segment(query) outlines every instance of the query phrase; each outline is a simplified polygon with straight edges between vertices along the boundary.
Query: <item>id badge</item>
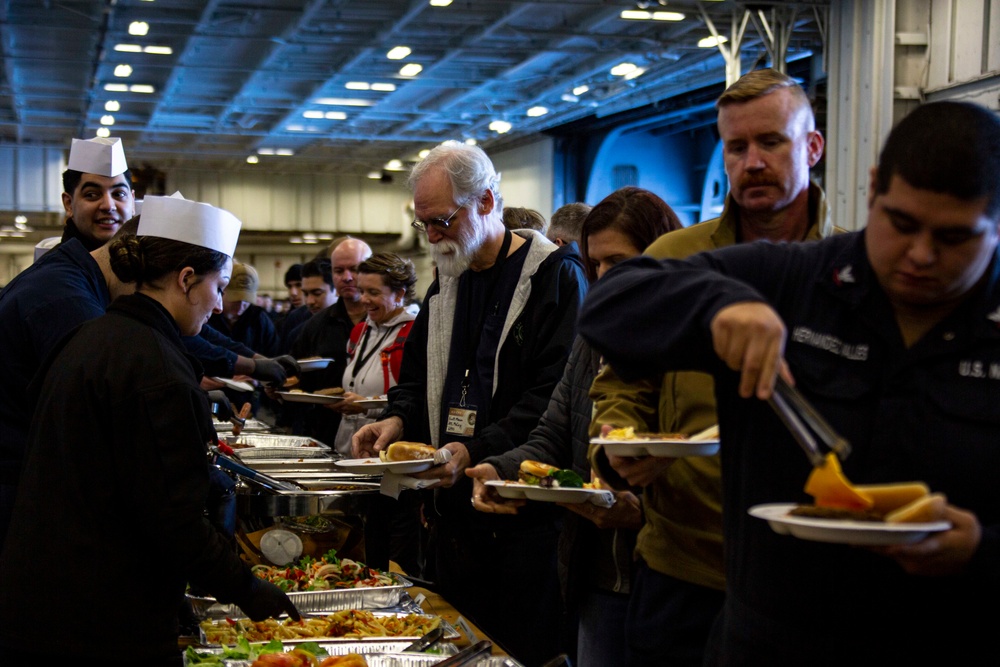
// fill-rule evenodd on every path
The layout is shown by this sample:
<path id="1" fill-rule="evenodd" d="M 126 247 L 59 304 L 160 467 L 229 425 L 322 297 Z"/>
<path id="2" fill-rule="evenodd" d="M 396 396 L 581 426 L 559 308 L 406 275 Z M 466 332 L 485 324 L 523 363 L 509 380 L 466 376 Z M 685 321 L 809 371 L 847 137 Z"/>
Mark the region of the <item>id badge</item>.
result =
<path id="1" fill-rule="evenodd" d="M 475 432 L 476 416 L 477 412 L 474 406 L 467 406 L 463 407 L 449 407 L 446 425 L 446 434 L 467 437 L 473 437 Z"/>

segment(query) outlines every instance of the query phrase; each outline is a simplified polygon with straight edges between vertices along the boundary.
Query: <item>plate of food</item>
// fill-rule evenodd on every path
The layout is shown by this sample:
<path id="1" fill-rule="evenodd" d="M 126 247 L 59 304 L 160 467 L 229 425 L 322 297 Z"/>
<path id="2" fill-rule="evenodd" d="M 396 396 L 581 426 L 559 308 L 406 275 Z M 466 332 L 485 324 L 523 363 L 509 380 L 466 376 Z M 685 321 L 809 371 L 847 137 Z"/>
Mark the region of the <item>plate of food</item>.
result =
<path id="1" fill-rule="evenodd" d="M 815 515 L 797 515 L 792 513 L 806 506 L 790 503 L 773 503 L 753 506 L 748 511 L 751 516 L 766 520 L 776 533 L 791 535 L 800 539 L 823 542 L 856 545 L 883 545 L 908 544 L 922 540 L 932 533 L 948 530 L 951 526 L 949 521 L 891 522 L 873 517 L 867 519 L 833 511 L 824 517 L 821 507 Z"/>
<path id="2" fill-rule="evenodd" d="M 246 618 L 205 619 L 199 623 L 201 643 L 207 646 L 234 645 L 242 638 L 250 642 L 277 640 L 288 643 L 316 641 L 339 641 L 348 642 L 371 641 L 384 641 L 388 638 L 417 639 L 438 626 L 445 627 L 444 638 L 454 639 L 460 636 L 456 629 L 438 616 L 425 614 L 382 612 L 375 612 L 367 610 L 350 609 L 325 614 L 303 615 L 301 622 L 286 617 L 279 619 L 270 618 L 258 623 Z"/>
<path id="3" fill-rule="evenodd" d="M 777 503 L 757 505 L 747 510 L 751 515 L 768 521 L 775 532 L 809 540 L 857 545 L 880 545 L 905 544 L 920 541 L 932 533 L 948 530 L 952 525 L 943 519 L 947 502 L 943 493 L 932 493 L 924 482 L 903 482 L 884 484 L 853 484 L 844 476 L 837 456 L 831 452 L 826 457 L 823 464 L 814 467 L 807 480 L 804 491 L 815 499 L 813 504 Z"/>
<path id="4" fill-rule="evenodd" d="M 376 457 L 355 459 L 345 459 L 334 461 L 336 465 L 350 472 L 365 474 L 376 474 L 388 472 L 399 474 L 407 474 L 425 471 L 436 464 L 435 456 L 438 450 L 426 444 L 403 441 L 399 441 L 391 444 Z"/>
<path id="5" fill-rule="evenodd" d="M 678 433 L 650 433 L 636 432 L 633 427 L 613 429 L 605 436 L 591 439 L 591 443 L 603 446 L 606 453 L 621 456 L 637 457 L 642 456 L 671 457 L 712 456 L 718 452 L 720 444 L 717 425 L 691 436 Z"/>
<path id="6" fill-rule="evenodd" d="M 247 393 L 254 391 L 254 387 L 250 383 L 233 379 L 220 377 L 211 377 L 210 379 L 220 383 L 227 387 L 236 391 Z"/>
<path id="7" fill-rule="evenodd" d="M 333 359 L 327 358 L 312 357 L 297 360 L 300 369 L 305 372 L 322 369 L 326 368 L 329 364 L 333 362 Z"/>
<path id="8" fill-rule="evenodd" d="M 379 396 L 368 397 L 354 402 L 355 405 L 368 409 L 383 408 L 388 405 L 388 401 L 387 396 L 383 395 Z"/>
<path id="9" fill-rule="evenodd" d="M 332 404 L 344 400 L 343 388 L 337 388 L 321 389 L 311 393 L 296 389 L 288 391 L 278 391 L 277 394 L 284 400 L 291 402 L 297 402 L 326 405 L 324 404 Z"/>
<path id="10" fill-rule="evenodd" d="M 536 486 L 520 482 L 504 480 L 489 480 L 485 484 L 494 489 L 501 497 L 509 499 L 524 499 L 536 501 L 576 504 L 592 501 L 597 497 L 610 495 L 609 491 L 601 489 L 565 487 L 546 487 Z"/>
<path id="11" fill-rule="evenodd" d="M 494 489 L 501 497 L 509 499 L 525 499 L 546 502 L 556 502 L 576 504 L 590 501 L 609 507 L 614 501 L 614 495 L 609 490 L 598 488 L 582 479 L 575 471 L 568 469 L 561 469 L 555 466 L 534 460 L 525 460 L 520 463 L 517 481 L 505 480 L 489 480 L 485 484 Z"/>

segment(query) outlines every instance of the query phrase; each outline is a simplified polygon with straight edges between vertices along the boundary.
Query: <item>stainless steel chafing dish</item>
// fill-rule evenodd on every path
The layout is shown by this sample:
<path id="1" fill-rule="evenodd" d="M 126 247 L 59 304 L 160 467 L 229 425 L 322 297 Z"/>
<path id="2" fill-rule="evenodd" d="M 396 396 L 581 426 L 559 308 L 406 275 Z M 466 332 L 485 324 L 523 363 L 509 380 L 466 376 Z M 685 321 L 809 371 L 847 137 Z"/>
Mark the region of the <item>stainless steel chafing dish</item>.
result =
<path id="1" fill-rule="evenodd" d="M 237 480 L 236 498 L 237 518 L 236 538 L 246 560 L 252 563 L 271 563 L 261 549 L 261 538 L 269 531 L 277 528 L 295 533 L 303 544 L 303 554 L 317 558 L 334 548 L 339 556 L 351 558 L 384 570 L 388 570 L 388 554 L 379 546 L 387 542 L 382 534 L 369 538 L 373 531 L 385 532 L 388 519 L 384 516 L 387 499 L 379 494 L 379 477 L 347 473 L 333 464 L 333 458 L 247 461 L 215 450 L 214 462 Z"/>

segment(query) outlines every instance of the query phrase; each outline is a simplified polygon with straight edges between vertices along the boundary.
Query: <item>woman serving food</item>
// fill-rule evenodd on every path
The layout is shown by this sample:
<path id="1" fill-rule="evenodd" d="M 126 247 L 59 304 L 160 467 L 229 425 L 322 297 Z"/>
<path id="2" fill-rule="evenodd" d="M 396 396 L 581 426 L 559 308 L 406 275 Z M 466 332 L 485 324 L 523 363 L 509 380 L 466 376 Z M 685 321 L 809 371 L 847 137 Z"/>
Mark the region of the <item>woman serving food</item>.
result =
<path id="1" fill-rule="evenodd" d="M 279 588 L 253 576 L 224 535 L 210 523 L 205 513 L 209 484 L 206 444 L 216 439 L 206 393 L 199 387 L 200 365 L 185 353 L 180 337 L 196 335 L 212 313 L 221 311 L 221 295 L 228 282 L 241 222 L 226 211 L 177 197 L 146 197 L 136 234 L 112 240 L 110 266 L 120 281 L 136 283 L 136 293 L 115 299 L 106 314 L 81 326 L 49 359 L 29 390 L 36 406 L 10 535 L 0 561 L 0 647 L 8 661 L 19 664 L 37 661 L 39 646 L 54 665 L 96 655 L 95 643 L 114 629 L 113 641 L 123 664 L 182 665 L 178 644 L 178 615 L 188 581 L 225 602 L 235 603 L 254 620 L 287 613 L 298 619 L 294 606 Z M 114 656 L 103 653 L 101 662 L 115 664 Z M 54 611 L 65 621 L 54 626 Z M 58 558 L 59 567 L 41 566 Z"/>

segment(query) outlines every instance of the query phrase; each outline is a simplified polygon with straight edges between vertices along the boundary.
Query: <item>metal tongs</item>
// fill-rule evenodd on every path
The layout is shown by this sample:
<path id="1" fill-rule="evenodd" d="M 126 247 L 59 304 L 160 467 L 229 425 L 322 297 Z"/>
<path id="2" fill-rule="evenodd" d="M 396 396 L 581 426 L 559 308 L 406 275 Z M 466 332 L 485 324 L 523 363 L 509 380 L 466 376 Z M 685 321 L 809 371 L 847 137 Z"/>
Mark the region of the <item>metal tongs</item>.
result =
<path id="1" fill-rule="evenodd" d="M 474 644 L 464 648 L 458 653 L 440 662 L 436 663 L 436 667 L 456 667 L 460 665 L 471 665 L 483 655 L 489 655 L 492 651 L 492 642 L 488 640 L 482 640 Z"/>
<path id="2" fill-rule="evenodd" d="M 821 441 L 842 460 L 848 457 L 851 451 L 851 447 L 848 441 L 837 433 L 804 397 L 780 375 L 776 379 L 776 385 L 769 403 L 791 432 L 811 462 L 814 467 L 822 467 L 825 462 L 825 457 L 817 442 L 817 438 Z"/>
<path id="3" fill-rule="evenodd" d="M 444 630 L 443 626 L 439 625 L 405 648 L 403 652 L 424 652 L 440 641 L 443 636 Z"/>

